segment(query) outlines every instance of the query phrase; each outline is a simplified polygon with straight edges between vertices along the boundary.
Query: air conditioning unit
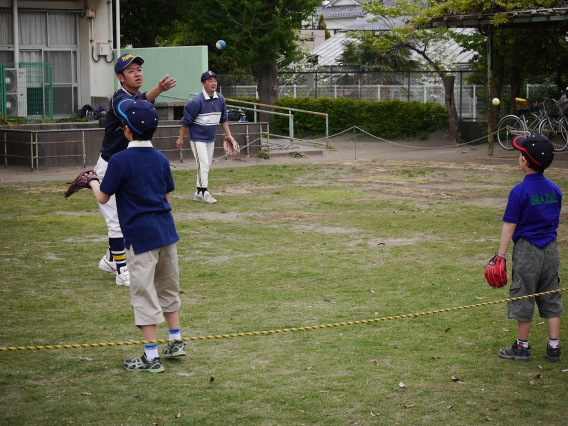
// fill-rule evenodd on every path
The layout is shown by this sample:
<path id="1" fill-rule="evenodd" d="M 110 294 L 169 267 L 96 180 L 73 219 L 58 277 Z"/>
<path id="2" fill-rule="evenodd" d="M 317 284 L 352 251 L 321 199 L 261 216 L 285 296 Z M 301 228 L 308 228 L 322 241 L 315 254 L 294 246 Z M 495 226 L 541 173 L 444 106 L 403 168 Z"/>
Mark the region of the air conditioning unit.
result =
<path id="1" fill-rule="evenodd" d="M 27 87 L 26 68 L 6 68 L 4 75 L 6 99 L 5 106 L 7 116 L 12 116 L 27 117 Z"/>

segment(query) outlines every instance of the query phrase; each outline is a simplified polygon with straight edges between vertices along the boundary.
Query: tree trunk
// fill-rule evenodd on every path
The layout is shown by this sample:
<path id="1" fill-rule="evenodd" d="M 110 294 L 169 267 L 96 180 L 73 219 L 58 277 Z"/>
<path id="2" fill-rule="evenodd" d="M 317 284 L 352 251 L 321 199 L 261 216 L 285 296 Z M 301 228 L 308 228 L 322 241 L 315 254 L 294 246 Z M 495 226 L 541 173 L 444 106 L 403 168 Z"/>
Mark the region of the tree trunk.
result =
<path id="1" fill-rule="evenodd" d="M 510 114 L 517 114 L 516 102 L 516 98 L 520 96 L 520 71 L 518 66 L 514 65 L 511 67 L 510 74 L 511 100 L 510 103 Z"/>
<path id="2" fill-rule="evenodd" d="M 279 83 L 277 72 L 276 64 L 274 63 L 268 65 L 262 66 L 257 69 L 257 74 L 259 77 L 259 86 L 258 91 L 260 103 L 270 105 L 278 99 Z M 265 121 L 270 122 L 272 118 L 272 114 L 265 114 L 261 113 L 259 117 L 261 121 Z M 264 107 L 262 108 L 266 110 L 268 108 Z"/>
<path id="3" fill-rule="evenodd" d="M 455 76 L 446 75 L 442 77 L 445 90 L 445 103 L 449 118 L 448 138 L 457 143 L 459 135 L 459 119 L 455 103 L 454 92 L 454 88 Z"/>
<path id="4" fill-rule="evenodd" d="M 498 65 L 496 72 L 494 74 L 494 96 L 500 99 L 502 94 L 502 90 L 504 81 L 504 70 L 505 68 L 502 62 Z M 491 114 L 488 114 L 488 119 L 493 120 L 493 124 L 492 128 L 495 130 L 498 122 L 498 118 L 500 115 L 500 111 L 501 105 L 499 105 L 494 107 L 495 108 L 490 107 Z M 505 108 L 505 105 L 502 106 Z"/>

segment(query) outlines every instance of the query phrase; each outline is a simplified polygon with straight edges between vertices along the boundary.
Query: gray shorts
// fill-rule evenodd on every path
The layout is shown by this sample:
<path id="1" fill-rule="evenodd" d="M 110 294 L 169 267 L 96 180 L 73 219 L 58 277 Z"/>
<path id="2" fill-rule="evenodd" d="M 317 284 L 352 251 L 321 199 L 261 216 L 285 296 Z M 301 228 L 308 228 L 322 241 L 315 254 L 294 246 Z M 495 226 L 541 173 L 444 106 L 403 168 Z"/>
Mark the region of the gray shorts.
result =
<path id="1" fill-rule="evenodd" d="M 556 239 L 550 242 L 545 248 L 541 249 L 521 238 L 514 245 L 512 257 L 512 281 L 509 294 L 511 298 L 560 289 L 559 268 L 560 264 L 558 247 Z M 530 322 L 533 318 L 535 301 L 538 307 L 540 317 L 547 319 L 559 317 L 563 314 L 560 291 L 549 295 L 529 298 L 508 302 L 507 318 Z"/>
<path id="2" fill-rule="evenodd" d="M 130 292 L 131 298 L 131 305 L 134 312 L 136 326 L 159 324 L 164 321 L 163 312 L 177 312 L 182 304 L 179 297 L 179 273 L 176 243 L 161 248 L 138 254 L 135 254 L 132 248 L 126 250 L 127 264 L 131 280 Z"/>

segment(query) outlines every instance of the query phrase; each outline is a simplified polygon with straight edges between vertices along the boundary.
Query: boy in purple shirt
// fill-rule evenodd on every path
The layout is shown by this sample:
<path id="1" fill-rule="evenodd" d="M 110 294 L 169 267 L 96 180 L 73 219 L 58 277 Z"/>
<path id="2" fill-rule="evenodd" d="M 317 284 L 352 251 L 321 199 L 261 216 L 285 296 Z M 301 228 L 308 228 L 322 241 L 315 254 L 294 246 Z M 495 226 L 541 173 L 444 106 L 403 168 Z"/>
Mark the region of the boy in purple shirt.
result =
<path id="1" fill-rule="evenodd" d="M 562 203 L 562 192 L 556 184 L 545 177 L 543 172 L 552 163 L 554 156 L 554 149 L 552 144 L 544 135 L 534 134 L 528 137 L 516 137 L 513 141 L 514 148 L 520 151 L 519 162 L 520 169 L 526 174 L 525 179 L 511 190 L 503 218 L 504 222 L 498 256 L 505 257 L 510 241 L 514 242 L 512 257 L 512 281 L 509 293 L 510 299 L 559 289 L 559 253 L 556 237 Z M 507 318 L 518 320 L 518 339 L 509 347 L 500 349 L 498 355 L 503 358 L 527 362 L 531 359 L 530 347 L 528 343 L 535 303 L 538 305 L 540 317 L 547 319 L 549 338 L 545 355 L 551 363 L 561 361 L 561 353 L 559 341 L 560 317 L 563 313 L 560 292 L 546 295 L 508 302 Z"/>

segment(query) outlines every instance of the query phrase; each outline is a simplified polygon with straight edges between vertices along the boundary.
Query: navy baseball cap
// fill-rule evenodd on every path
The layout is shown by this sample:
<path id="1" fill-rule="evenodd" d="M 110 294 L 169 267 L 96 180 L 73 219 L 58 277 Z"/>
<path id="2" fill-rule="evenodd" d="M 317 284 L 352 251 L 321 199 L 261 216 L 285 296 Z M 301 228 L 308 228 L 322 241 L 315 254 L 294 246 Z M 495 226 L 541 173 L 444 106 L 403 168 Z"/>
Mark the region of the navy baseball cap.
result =
<path id="1" fill-rule="evenodd" d="M 152 103 L 144 100 L 125 99 L 118 104 L 117 108 L 118 114 L 125 122 L 132 131 L 140 135 L 142 135 L 145 131 L 158 128 L 158 114 Z"/>
<path id="2" fill-rule="evenodd" d="M 212 78 L 217 78 L 216 74 L 212 71 L 207 71 L 203 73 L 201 77 L 201 82 L 205 82 L 208 79 L 214 77 Z"/>
<path id="3" fill-rule="evenodd" d="M 513 139 L 512 144 L 514 148 L 522 152 L 524 157 L 526 158 L 532 168 L 540 169 L 543 170 L 549 167 L 554 158 L 554 146 L 546 136 L 539 134 L 533 134 L 527 137 L 518 136 Z"/>
<path id="4" fill-rule="evenodd" d="M 118 58 L 116 63 L 115 66 L 115 74 L 118 74 L 134 61 L 140 65 L 144 64 L 144 60 L 142 57 L 133 55 L 128 53 L 124 53 L 123 55 Z"/>

